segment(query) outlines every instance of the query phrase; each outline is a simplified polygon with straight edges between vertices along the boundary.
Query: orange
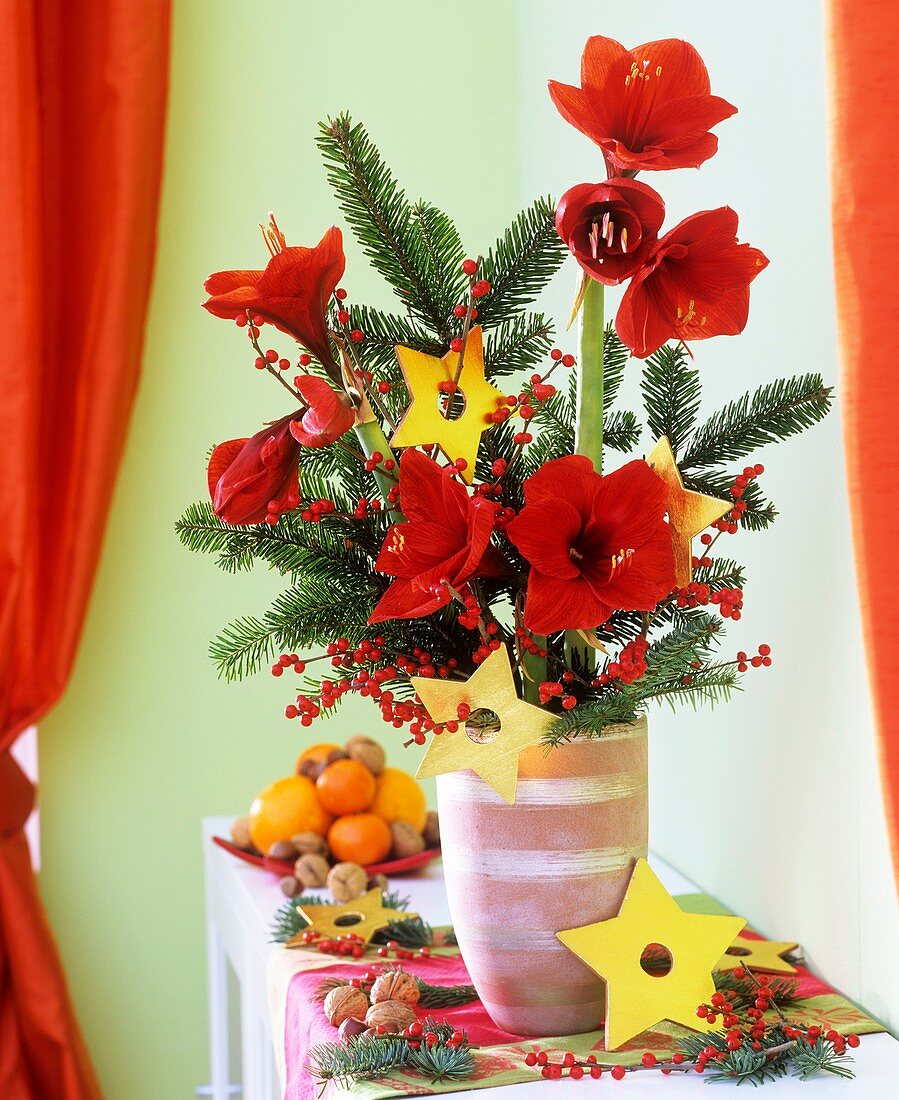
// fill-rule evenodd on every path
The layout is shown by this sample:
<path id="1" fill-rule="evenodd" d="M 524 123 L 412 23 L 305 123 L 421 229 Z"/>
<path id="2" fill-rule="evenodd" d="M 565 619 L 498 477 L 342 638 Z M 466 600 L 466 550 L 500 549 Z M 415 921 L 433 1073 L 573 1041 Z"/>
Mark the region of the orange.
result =
<path id="1" fill-rule="evenodd" d="M 320 805 L 315 792 L 315 786 L 309 777 L 294 775 L 276 781 L 260 793 L 251 806 L 249 816 L 249 827 L 250 837 L 255 847 L 262 853 L 267 853 L 273 844 L 285 840 L 298 833 L 310 831 L 324 836 L 333 819 Z"/>
<path id="2" fill-rule="evenodd" d="M 342 759 L 330 764 L 319 776 L 316 782 L 316 789 L 319 801 L 326 810 L 335 815 L 356 813 L 368 809 L 375 794 L 375 778 L 369 769 L 359 762 L 351 759 Z"/>
<path id="3" fill-rule="evenodd" d="M 333 857 L 339 861 L 350 861 L 365 865 L 377 863 L 386 858 L 392 846 L 392 834 L 390 828 L 383 819 L 372 813 L 357 813 L 338 817 L 329 830 L 327 838 Z"/>
<path id="4" fill-rule="evenodd" d="M 386 767 L 376 781 L 376 794 L 369 807 L 372 813 L 379 815 L 389 824 L 399 821 L 404 821 L 420 832 L 424 830 L 427 818 L 427 806 L 425 796 L 419 784 L 411 775 L 397 768 Z"/>
<path id="5" fill-rule="evenodd" d="M 319 743 L 311 746 L 303 751 L 297 760 L 296 769 L 298 773 L 302 764 L 307 761 L 318 763 L 324 763 L 331 752 L 340 749 L 339 745 L 327 743 Z"/>

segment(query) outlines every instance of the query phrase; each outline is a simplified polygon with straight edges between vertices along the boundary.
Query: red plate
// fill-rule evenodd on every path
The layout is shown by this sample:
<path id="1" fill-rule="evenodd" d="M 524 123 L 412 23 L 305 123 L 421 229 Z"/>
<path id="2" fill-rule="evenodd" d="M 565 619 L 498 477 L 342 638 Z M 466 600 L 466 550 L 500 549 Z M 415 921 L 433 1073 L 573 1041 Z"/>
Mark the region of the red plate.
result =
<path id="1" fill-rule="evenodd" d="M 212 836 L 214 843 L 243 861 L 265 869 L 282 877 L 293 874 L 293 863 L 289 861 L 279 860 L 245 851 L 222 837 Z M 435 849 L 426 849 L 416 855 L 369 865 L 365 869 L 371 874 L 382 873 L 388 875 L 397 875 L 419 869 L 427 865 L 440 856 L 440 848 Z"/>

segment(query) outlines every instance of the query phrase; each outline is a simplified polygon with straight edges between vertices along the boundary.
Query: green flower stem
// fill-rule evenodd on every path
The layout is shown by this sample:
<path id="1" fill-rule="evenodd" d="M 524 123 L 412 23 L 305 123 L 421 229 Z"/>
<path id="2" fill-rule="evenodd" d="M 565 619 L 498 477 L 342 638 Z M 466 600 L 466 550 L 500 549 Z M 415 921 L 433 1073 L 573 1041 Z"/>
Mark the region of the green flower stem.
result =
<path id="1" fill-rule="evenodd" d="M 365 423 L 357 424 L 354 429 L 357 438 L 366 457 L 370 458 L 375 452 L 379 452 L 385 459 L 395 459 L 383 430 L 377 420 L 372 420 Z M 398 482 L 394 482 L 377 468 L 373 474 L 386 504 L 389 492 Z M 403 522 L 405 518 L 397 506 L 388 508 L 395 522 Z M 399 463 L 397 462 L 394 468 L 398 479 L 399 473 Z"/>
<path id="2" fill-rule="evenodd" d="M 539 684 L 547 679 L 547 664 L 546 659 L 526 652 L 522 657 L 522 670 L 528 674 L 522 676 L 522 687 L 524 700 L 534 704 L 539 704 Z M 541 648 L 547 649 L 547 637 L 534 635 L 533 641 Z"/>
<path id="3" fill-rule="evenodd" d="M 579 330 L 578 379 L 575 436 L 575 453 L 589 457 L 598 473 L 602 473 L 603 428 L 604 328 L 604 286 L 588 276 L 580 316 Z M 585 671 L 593 668 L 593 652 L 576 632 L 566 632 L 565 653 L 570 666 L 576 653 L 578 657 L 576 664 Z"/>

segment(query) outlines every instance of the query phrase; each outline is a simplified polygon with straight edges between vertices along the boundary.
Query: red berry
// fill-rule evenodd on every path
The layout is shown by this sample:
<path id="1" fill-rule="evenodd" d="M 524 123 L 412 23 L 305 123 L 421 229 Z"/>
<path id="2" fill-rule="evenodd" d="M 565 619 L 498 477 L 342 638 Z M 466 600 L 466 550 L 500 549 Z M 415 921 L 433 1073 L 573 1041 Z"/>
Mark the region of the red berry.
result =
<path id="1" fill-rule="evenodd" d="M 473 284 L 471 290 L 472 296 L 476 298 L 480 298 L 487 295 L 491 289 L 491 284 L 486 280 L 482 279 Z"/>
<path id="2" fill-rule="evenodd" d="M 450 351 L 457 353 L 462 351 L 464 345 L 462 339 L 457 337 L 450 340 Z"/>
<path id="3" fill-rule="evenodd" d="M 625 1067 L 621 1065 L 614 1065 L 611 1070 L 611 1075 L 614 1080 L 619 1080 L 623 1079 L 626 1073 Z"/>
<path id="4" fill-rule="evenodd" d="M 651 1052 L 645 1052 L 642 1057 L 642 1064 L 647 1067 L 651 1067 L 657 1064 L 657 1057 Z"/>
<path id="5" fill-rule="evenodd" d="M 469 258 L 464 260 L 461 266 L 464 273 L 470 276 L 474 274 L 477 270 L 477 262 Z"/>

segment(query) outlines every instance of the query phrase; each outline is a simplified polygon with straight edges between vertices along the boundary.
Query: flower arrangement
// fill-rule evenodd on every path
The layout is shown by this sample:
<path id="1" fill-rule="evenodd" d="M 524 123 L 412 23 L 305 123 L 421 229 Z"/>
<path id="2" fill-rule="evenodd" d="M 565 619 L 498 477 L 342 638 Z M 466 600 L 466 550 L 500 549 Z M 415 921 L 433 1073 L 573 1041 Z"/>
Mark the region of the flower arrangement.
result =
<path id="1" fill-rule="evenodd" d="M 465 679 L 500 647 L 507 651 L 518 696 L 553 716 L 544 736 L 551 744 L 632 719 L 652 700 L 710 702 L 726 699 L 749 669 L 771 664 L 770 648 L 722 654 L 723 620 L 741 618 L 745 573 L 726 547 L 735 535 L 767 529 L 777 513 L 761 489 L 756 449 L 805 430 L 828 413 L 831 392 L 814 373 L 762 385 L 701 420 L 701 371 L 692 349 L 703 339 L 741 333 L 748 320 L 750 285 L 769 262 L 759 249 L 737 241 L 737 216 L 728 206 L 696 213 L 666 231 L 664 198 L 636 175 L 699 166 L 717 152 L 714 128 L 737 109 L 712 93 L 704 61 L 688 43 L 669 39 L 629 49 L 610 39 L 592 36 L 584 49 L 579 87 L 550 81 L 549 92 L 562 117 L 599 147 L 606 178 L 571 186 L 557 203 L 541 198 L 521 214 L 484 255 L 468 259 L 450 217 L 430 203 L 409 201 L 362 127 L 343 114 L 322 124 L 318 144 L 345 220 L 400 301 L 396 314 L 348 298 L 341 230 L 331 226 L 315 247 L 290 246 L 273 215 L 262 232 L 271 257 L 263 270 L 220 271 L 207 279 L 205 309 L 243 329 L 257 373 L 274 378 L 283 402 L 263 428 L 215 447 L 208 462 L 209 501 L 189 507 L 177 527 L 190 550 L 214 553 L 228 572 L 262 563 L 282 573 L 288 586 L 267 612 L 232 622 L 211 645 L 223 675 L 239 678 L 270 664 L 272 675 L 300 674 L 284 713 L 306 727 L 353 692 L 373 700 L 385 720 L 417 742 L 470 721 L 470 707 L 437 724 L 422 704 L 410 678 Z M 578 263 L 579 347 L 556 346 L 551 322 L 533 303 L 570 253 Z M 642 412 L 615 406 L 627 370 L 641 372 Z M 624 285 L 613 324 L 604 320 L 604 287 Z"/>

